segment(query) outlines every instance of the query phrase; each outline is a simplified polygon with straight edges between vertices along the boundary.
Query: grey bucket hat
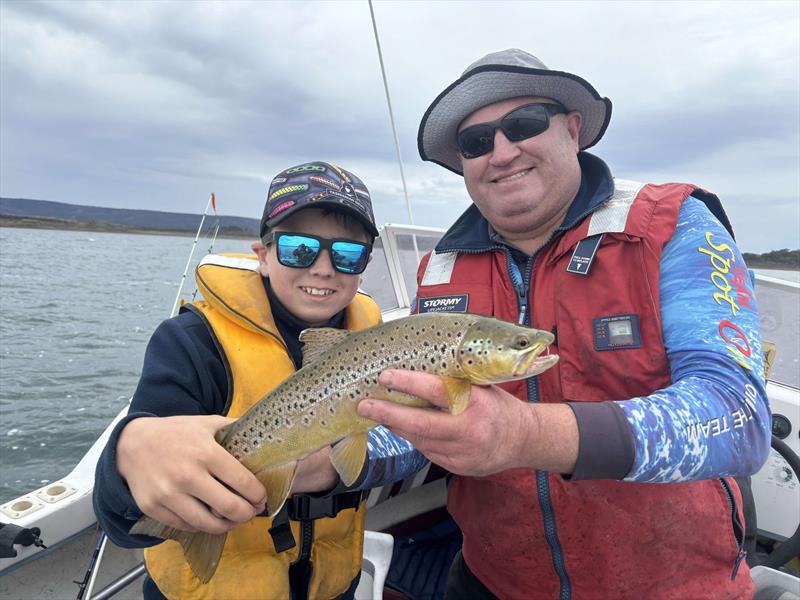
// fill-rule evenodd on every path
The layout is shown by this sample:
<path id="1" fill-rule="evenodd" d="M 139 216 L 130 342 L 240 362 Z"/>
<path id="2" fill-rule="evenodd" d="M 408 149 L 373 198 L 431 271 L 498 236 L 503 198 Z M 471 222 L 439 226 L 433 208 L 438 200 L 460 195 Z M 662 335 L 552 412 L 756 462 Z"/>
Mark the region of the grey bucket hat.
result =
<path id="1" fill-rule="evenodd" d="M 612 105 L 608 98 L 601 97 L 589 83 L 577 75 L 550 69 L 537 57 L 518 49 L 509 49 L 488 54 L 469 66 L 460 78 L 446 88 L 427 109 L 421 121 L 418 133 L 418 147 L 421 158 L 438 164 L 462 176 L 461 162 L 456 139 L 459 124 L 473 112 L 489 104 L 514 97 L 533 96 L 551 99 L 561 103 L 568 111 L 579 111 L 583 117 L 578 141 L 581 150 L 591 147 L 601 139 L 610 121 Z"/>

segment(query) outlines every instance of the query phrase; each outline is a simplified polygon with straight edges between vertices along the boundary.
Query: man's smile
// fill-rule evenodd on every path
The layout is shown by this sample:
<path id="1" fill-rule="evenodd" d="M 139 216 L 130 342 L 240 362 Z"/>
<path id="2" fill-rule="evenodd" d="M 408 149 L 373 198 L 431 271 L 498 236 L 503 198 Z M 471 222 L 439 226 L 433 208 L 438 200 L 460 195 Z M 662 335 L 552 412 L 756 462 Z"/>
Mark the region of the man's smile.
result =
<path id="1" fill-rule="evenodd" d="M 515 181 L 523 177 L 533 170 L 533 167 L 531 167 L 514 173 L 496 178 L 492 180 L 492 183 L 503 183 Z"/>

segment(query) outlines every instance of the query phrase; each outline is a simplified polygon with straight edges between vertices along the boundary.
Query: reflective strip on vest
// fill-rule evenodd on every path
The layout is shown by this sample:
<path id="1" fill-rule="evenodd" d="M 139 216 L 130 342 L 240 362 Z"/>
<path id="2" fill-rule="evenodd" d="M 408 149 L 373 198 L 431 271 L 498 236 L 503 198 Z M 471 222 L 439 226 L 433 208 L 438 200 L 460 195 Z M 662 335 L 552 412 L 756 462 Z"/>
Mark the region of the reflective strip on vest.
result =
<path id="1" fill-rule="evenodd" d="M 200 262 L 197 267 L 211 265 L 246 270 L 257 271 L 259 267 L 259 261 L 252 258 L 248 258 L 241 256 L 224 255 L 214 254 L 207 254 Z"/>
<path id="2" fill-rule="evenodd" d="M 457 252 L 449 252 L 441 254 L 434 252 L 431 255 L 424 274 L 421 285 L 435 285 L 449 283 L 451 276 L 458 254 Z"/>
<path id="3" fill-rule="evenodd" d="M 601 207 L 591 214 L 587 237 L 603 233 L 624 231 L 631 208 L 636 197 L 644 184 L 632 181 L 620 179 L 614 179 L 615 188 L 613 196 Z"/>

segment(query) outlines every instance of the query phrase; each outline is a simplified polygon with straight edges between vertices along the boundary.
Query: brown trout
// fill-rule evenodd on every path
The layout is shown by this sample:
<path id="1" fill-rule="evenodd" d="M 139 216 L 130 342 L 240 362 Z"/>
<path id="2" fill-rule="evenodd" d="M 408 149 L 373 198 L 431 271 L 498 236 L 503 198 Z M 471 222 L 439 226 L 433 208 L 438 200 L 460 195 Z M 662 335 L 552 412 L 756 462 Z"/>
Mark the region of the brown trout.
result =
<path id="1" fill-rule="evenodd" d="M 447 313 L 428 313 L 399 319 L 357 332 L 328 328 L 306 329 L 299 336 L 304 345 L 303 367 L 267 394 L 236 421 L 217 431 L 216 440 L 252 472 L 267 489 L 267 516 L 273 516 L 281 509 L 291 489 L 298 462 L 308 455 L 333 444 L 330 461 L 345 485 L 351 485 L 361 473 L 367 456 L 367 432 L 378 423 L 358 416 L 355 408 L 363 398 L 376 398 L 416 407 L 430 407 L 427 401 L 389 389 L 377 382 L 382 370 L 394 368 L 428 372 L 439 376 L 446 386 L 450 413 L 459 414 L 466 408 L 472 383 L 486 385 L 526 378 L 539 374 L 557 362 L 558 355 L 543 353 L 554 340 L 551 333 L 479 315 Z M 198 579 L 207 583 L 215 572 L 227 534 L 190 533 L 168 527 L 148 517 L 143 517 L 131 528 L 131 533 L 174 539 L 181 543 L 186 558 Z"/>

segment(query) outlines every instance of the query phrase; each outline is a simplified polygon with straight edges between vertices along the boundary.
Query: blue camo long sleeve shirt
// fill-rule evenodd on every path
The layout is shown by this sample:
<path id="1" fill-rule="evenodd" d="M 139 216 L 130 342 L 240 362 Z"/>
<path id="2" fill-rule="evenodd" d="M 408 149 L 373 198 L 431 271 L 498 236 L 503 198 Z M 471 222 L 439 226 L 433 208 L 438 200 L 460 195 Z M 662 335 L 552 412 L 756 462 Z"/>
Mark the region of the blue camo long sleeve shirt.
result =
<path id="1" fill-rule="evenodd" d="M 647 396 L 602 403 L 571 403 L 580 430 L 579 454 L 572 479 L 622 478 L 627 481 L 660 483 L 752 474 L 760 468 L 769 453 L 771 421 L 764 380 L 760 330 L 753 285 L 741 254 L 728 232 L 701 201 L 691 196 L 683 203 L 674 235 L 663 251 L 660 266 L 660 298 L 663 335 L 673 384 Z M 513 275 L 521 281 L 518 264 Z"/>
<path id="2" fill-rule="evenodd" d="M 664 338 L 673 384 L 650 395 L 617 402 L 630 424 L 635 440 L 635 456 L 632 467 L 625 480 L 644 482 L 671 482 L 753 473 L 760 467 L 769 452 L 771 418 L 766 397 L 759 321 L 753 286 L 741 254 L 728 233 L 699 200 L 690 197 L 681 207 L 676 231 L 663 253 L 660 268 L 660 296 Z"/>

